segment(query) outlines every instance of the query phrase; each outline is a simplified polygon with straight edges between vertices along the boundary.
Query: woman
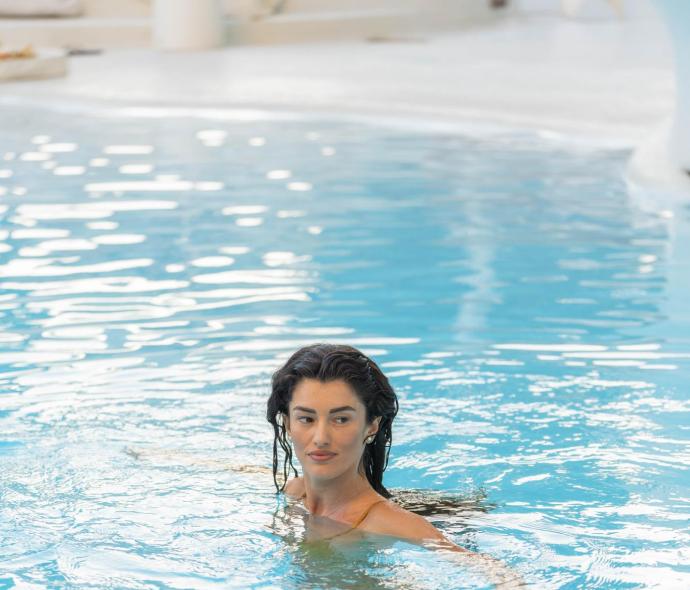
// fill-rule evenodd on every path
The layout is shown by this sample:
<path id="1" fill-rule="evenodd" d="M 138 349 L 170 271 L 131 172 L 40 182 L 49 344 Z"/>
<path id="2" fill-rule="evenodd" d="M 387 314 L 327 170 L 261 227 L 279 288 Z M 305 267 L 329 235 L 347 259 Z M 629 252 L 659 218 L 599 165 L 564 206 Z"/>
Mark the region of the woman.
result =
<path id="1" fill-rule="evenodd" d="M 277 490 L 296 500 L 301 500 L 311 515 L 342 523 L 344 530 L 320 539 L 341 538 L 355 530 L 391 536 L 440 549 L 447 549 L 462 557 L 465 564 L 481 566 L 483 574 L 502 588 L 521 586 L 517 576 L 494 558 L 468 551 L 454 544 L 423 517 L 408 511 L 389 500 L 392 495 L 383 485 L 383 473 L 386 468 L 392 439 L 392 424 L 399 408 L 396 394 L 376 363 L 354 348 L 344 345 L 316 344 L 299 349 L 273 376 L 272 392 L 267 405 L 267 419 L 274 427 L 273 476 Z M 278 444 L 283 450 L 282 483 L 278 479 Z M 293 450 L 304 472 L 300 478 L 293 463 Z M 288 481 L 290 468 L 296 477 Z"/>

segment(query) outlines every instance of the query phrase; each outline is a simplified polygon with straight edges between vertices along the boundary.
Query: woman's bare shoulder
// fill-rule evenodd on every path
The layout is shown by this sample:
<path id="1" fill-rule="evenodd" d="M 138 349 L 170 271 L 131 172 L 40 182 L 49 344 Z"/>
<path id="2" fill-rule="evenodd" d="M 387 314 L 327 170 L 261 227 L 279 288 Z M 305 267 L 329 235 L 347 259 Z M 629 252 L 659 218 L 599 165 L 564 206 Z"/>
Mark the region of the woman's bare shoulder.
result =
<path id="1" fill-rule="evenodd" d="M 374 506 L 365 521 L 358 527 L 362 530 L 373 533 L 393 536 L 403 539 L 418 542 L 430 540 L 442 541 L 446 540 L 442 533 L 423 517 L 406 510 L 389 500 Z"/>
<path id="2" fill-rule="evenodd" d="M 304 482 L 302 477 L 297 477 L 290 480 L 286 483 L 284 491 L 285 495 L 293 499 L 298 499 L 302 497 L 305 493 L 305 489 Z"/>

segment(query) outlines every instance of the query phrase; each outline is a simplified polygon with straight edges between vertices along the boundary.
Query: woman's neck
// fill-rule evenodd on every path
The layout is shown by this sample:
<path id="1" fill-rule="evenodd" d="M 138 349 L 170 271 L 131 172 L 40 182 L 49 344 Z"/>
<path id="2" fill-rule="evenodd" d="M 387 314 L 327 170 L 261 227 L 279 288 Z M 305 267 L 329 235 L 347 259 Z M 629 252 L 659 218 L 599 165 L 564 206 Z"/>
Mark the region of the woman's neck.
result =
<path id="1" fill-rule="evenodd" d="M 304 473 L 305 497 L 304 504 L 312 514 L 337 519 L 347 514 L 349 508 L 364 496 L 375 496 L 376 493 L 364 475 L 356 473 L 347 473 L 335 479 L 324 481 L 314 480 Z"/>

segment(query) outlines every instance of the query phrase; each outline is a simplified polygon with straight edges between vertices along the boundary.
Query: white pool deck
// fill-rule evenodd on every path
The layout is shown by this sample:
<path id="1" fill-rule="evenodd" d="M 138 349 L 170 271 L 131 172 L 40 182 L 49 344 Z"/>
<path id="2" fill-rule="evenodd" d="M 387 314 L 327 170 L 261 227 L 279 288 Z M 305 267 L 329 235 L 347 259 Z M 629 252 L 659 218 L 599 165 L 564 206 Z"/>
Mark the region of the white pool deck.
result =
<path id="1" fill-rule="evenodd" d="M 100 56 L 71 57 L 69 76 L 61 79 L 9 82 L 0 86 L 0 104 L 27 101 L 55 104 L 103 103 L 123 105 L 266 109 L 342 115 L 346 114 L 428 121 L 441 125 L 488 123 L 551 131 L 632 148 L 647 145 L 673 113 L 674 104 L 673 52 L 661 21 L 654 18 L 568 20 L 549 13 L 513 17 L 451 33 L 420 34 L 381 42 L 362 40 L 264 46 L 234 46 L 207 52 L 169 53 L 146 49 L 108 50 Z"/>

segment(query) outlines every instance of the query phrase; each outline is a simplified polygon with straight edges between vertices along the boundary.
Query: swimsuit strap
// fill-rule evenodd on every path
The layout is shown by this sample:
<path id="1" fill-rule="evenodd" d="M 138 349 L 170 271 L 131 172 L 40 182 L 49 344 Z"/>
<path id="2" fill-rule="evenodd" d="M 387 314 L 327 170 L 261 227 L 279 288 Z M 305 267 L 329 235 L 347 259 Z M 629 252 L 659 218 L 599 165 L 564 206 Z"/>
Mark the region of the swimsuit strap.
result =
<path id="1" fill-rule="evenodd" d="M 381 499 L 372 503 L 364 512 L 356 522 L 352 525 L 352 529 L 356 528 L 366 519 L 370 512 L 373 507 L 378 504 L 387 500 L 385 499 Z"/>
<path id="2" fill-rule="evenodd" d="M 366 518 L 369 514 L 372 508 L 376 505 L 387 500 L 383 499 L 374 502 L 369 506 L 355 523 L 348 529 L 339 533 L 319 539 L 323 541 L 326 540 L 330 540 L 337 537 L 344 535 L 356 529 Z"/>
<path id="3" fill-rule="evenodd" d="M 358 527 L 367 517 L 374 506 L 387 501 L 385 498 L 376 501 L 369 505 L 362 514 L 350 528 L 346 530 L 331 536 L 321 538 L 320 540 L 329 540 L 334 538 L 345 534 L 350 532 Z M 306 493 L 300 498 L 301 499 L 306 498 Z"/>

